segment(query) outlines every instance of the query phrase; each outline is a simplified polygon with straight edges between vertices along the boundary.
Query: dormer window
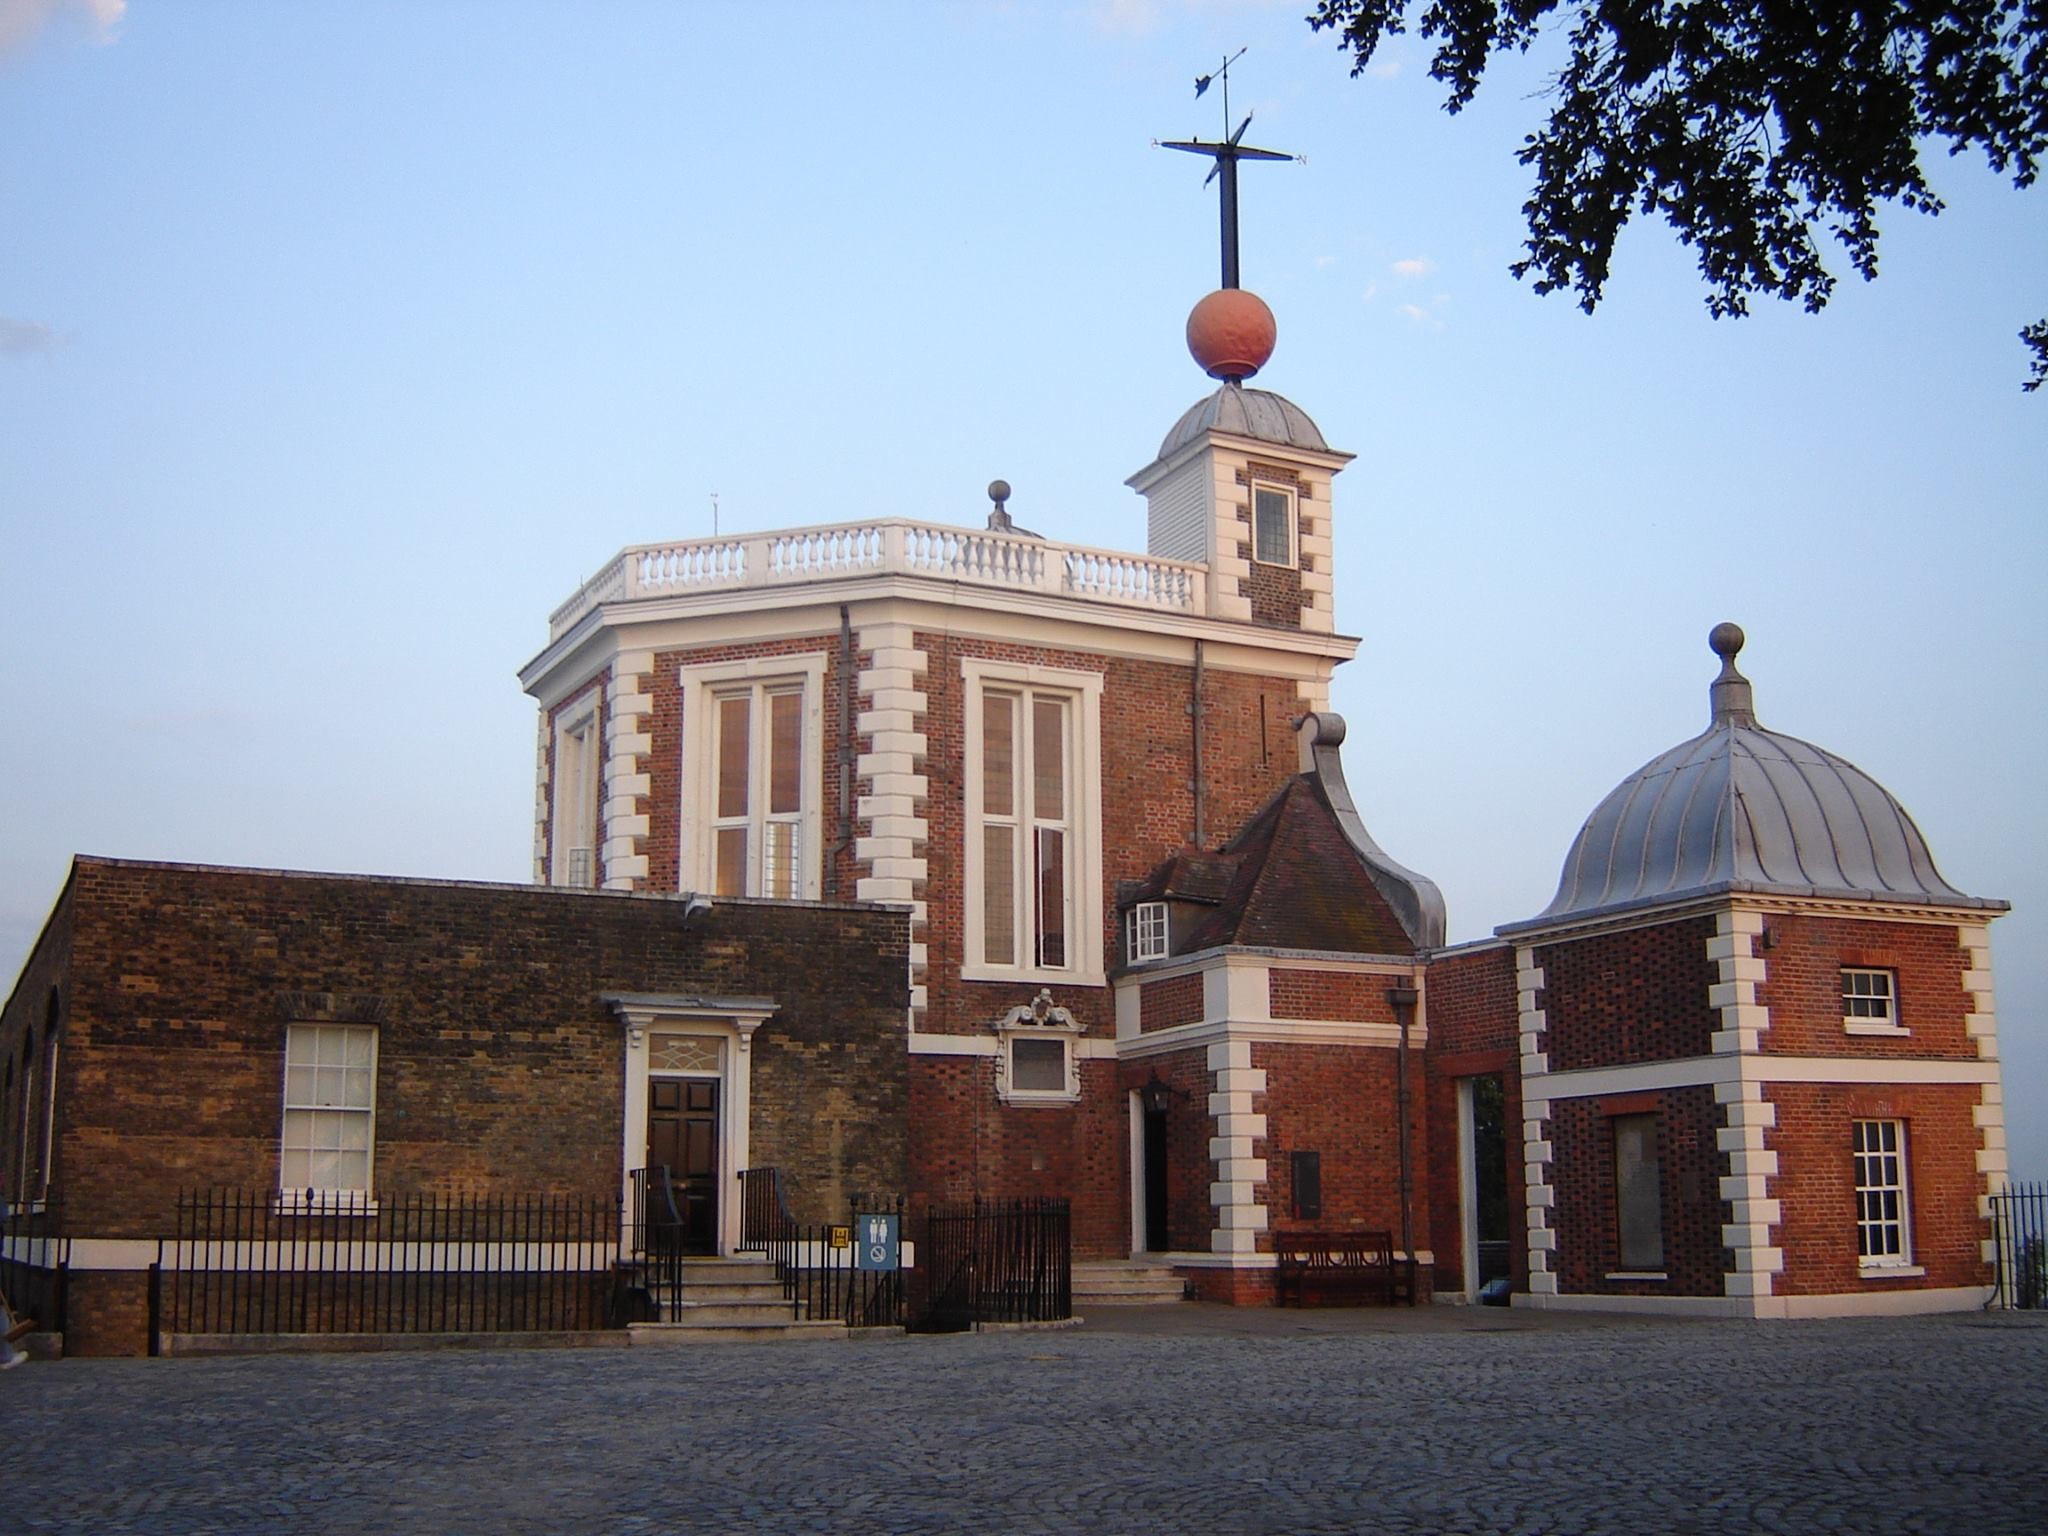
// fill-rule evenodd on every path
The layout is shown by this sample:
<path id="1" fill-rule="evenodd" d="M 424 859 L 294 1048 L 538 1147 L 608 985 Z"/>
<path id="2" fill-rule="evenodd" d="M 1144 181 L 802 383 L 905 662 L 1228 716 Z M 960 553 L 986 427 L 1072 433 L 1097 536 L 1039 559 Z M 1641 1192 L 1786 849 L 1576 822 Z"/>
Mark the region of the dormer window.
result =
<path id="1" fill-rule="evenodd" d="M 1128 962 L 1134 964 L 1166 958 L 1169 953 L 1168 911 L 1166 903 L 1155 901 L 1135 904 L 1126 915 L 1126 949 Z"/>
<path id="2" fill-rule="evenodd" d="M 1253 554 L 1256 561 L 1263 564 L 1295 566 L 1295 495 L 1291 489 L 1276 484 L 1256 483 L 1253 487 Z"/>

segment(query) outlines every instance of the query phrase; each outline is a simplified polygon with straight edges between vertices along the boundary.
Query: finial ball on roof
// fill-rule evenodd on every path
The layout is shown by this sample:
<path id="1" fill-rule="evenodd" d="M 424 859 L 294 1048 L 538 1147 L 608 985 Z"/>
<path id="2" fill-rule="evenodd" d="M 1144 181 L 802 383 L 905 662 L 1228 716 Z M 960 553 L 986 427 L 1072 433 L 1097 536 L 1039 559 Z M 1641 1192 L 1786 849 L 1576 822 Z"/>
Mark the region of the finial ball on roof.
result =
<path id="1" fill-rule="evenodd" d="M 1196 362 L 1212 377 L 1236 382 L 1254 376 L 1271 357 L 1277 338 L 1277 325 L 1267 304 L 1246 289 L 1228 288 L 1209 293 L 1192 308 L 1186 327 L 1187 344 Z"/>
<path id="2" fill-rule="evenodd" d="M 1713 628 L 1708 638 L 1711 651 L 1725 660 L 1731 660 L 1744 646 L 1746 637 L 1743 630 L 1736 624 L 1724 621 Z"/>
<path id="3" fill-rule="evenodd" d="M 999 505 L 1006 502 L 1011 495 L 1011 488 L 1008 482 L 1002 479 L 992 480 L 987 489 L 987 493 L 991 501 Z"/>

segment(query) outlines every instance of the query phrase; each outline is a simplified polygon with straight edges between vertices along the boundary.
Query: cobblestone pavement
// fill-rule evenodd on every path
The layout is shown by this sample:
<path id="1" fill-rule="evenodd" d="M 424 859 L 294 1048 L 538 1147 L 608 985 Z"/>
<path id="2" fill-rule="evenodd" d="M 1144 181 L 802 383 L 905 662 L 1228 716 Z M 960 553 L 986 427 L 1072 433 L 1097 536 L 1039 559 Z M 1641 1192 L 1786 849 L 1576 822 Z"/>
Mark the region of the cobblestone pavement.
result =
<path id="1" fill-rule="evenodd" d="M 1232 1314 L 1194 1307 L 1054 1332 L 703 1348 L 490 1350 L 167 1361 L 41 1361 L 0 1376 L 0 1532 L 924 1532 L 2016 1532 L 2048 1532 L 2048 1326 L 2030 1315 L 1765 1324 L 1557 1319 L 1488 1312 Z"/>

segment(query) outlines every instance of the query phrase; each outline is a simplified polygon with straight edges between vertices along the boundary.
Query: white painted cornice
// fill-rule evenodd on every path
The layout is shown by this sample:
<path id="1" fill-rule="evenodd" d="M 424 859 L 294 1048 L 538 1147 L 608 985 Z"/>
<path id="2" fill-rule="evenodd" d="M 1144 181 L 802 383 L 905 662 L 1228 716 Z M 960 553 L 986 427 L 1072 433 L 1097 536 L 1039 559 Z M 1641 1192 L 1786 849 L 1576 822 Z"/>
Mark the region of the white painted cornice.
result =
<path id="1" fill-rule="evenodd" d="M 726 589 L 610 603 L 594 609 L 522 667 L 518 675 L 525 691 L 543 699 L 559 698 L 574 685 L 556 680 L 564 668 L 581 678 L 596 674 L 619 649 L 662 650 L 748 638 L 837 636 L 839 605 L 850 607 L 855 625 L 896 622 L 953 635 L 1081 649 L 1134 659 L 1186 663 L 1196 640 L 1204 644 L 1204 665 L 1213 670 L 1319 680 L 1356 653 L 1361 641 L 1353 636 L 1273 628 L 1089 599 L 960 584 L 928 577 L 880 576 L 799 587 Z"/>

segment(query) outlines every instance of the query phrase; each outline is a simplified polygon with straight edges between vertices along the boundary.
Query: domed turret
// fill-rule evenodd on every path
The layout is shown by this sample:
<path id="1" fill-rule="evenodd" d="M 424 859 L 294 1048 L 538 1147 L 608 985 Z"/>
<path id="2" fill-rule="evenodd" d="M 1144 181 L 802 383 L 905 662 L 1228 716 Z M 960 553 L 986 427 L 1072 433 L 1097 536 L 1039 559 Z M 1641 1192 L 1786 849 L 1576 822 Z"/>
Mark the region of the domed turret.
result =
<path id="1" fill-rule="evenodd" d="M 1967 897 L 1944 881 L 1918 828 L 1898 801 L 1864 771 L 1817 746 L 1758 726 L 1750 683 L 1734 666 L 1745 636 L 1736 625 L 1721 624 L 1708 642 L 1723 664 L 1711 687 L 1712 719 L 1707 731 L 1663 753 L 1623 780 L 1594 810 L 1571 845 L 1555 899 L 1541 915 L 1516 929 L 1701 895 L 1733 891 L 1886 899 L 1947 906 L 2000 909 L 2005 904 Z"/>
<path id="2" fill-rule="evenodd" d="M 1189 444 L 1201 441 L 1212 431 L 1276 446 L 1326 453 L 1330 451 L 1317 425 L 1300 407 L 1277 393 L 1225 384 L 1187 410 L 1163 440 L 1157 457 L 1164 461 Z"/>

